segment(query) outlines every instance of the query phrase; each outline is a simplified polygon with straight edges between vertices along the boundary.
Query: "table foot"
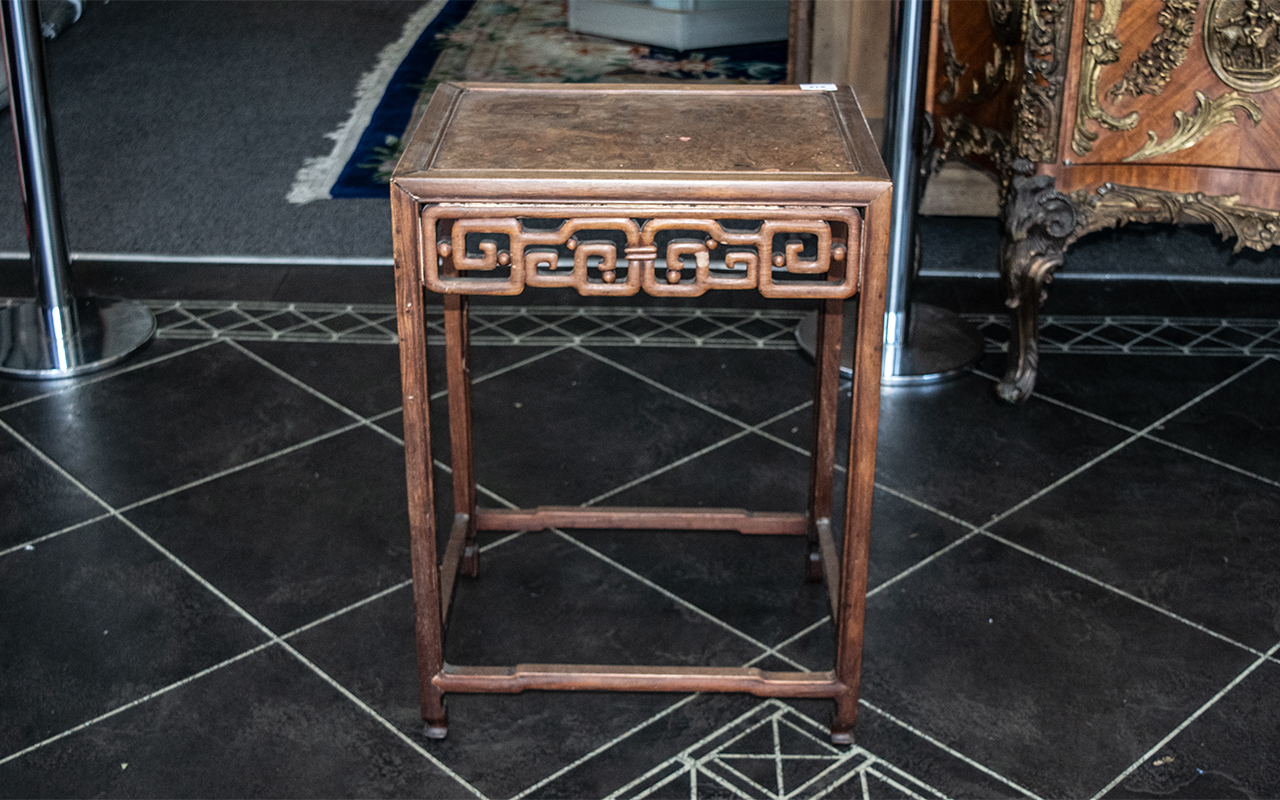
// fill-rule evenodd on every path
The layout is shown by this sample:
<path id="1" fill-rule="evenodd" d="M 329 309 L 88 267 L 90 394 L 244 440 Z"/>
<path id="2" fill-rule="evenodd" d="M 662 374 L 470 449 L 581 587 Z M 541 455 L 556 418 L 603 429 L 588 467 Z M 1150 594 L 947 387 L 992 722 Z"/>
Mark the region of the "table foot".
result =
<path id="1" fill-rule="evenodd" d="M 806 561 L 806 581 L 812 583 L 820 583 L 824 578 L 824 572 L 820 547 L 816 544 L 811 544 Z"/>
<path id="2" fill-rule="evenodd" d="M 460 564 L 460 571 L 463 576 L 470 578 L 474 578 L 478 577 L 479 567 L 479 547 L 475 544 L 469 544 L 465 547 Z"/>
<path id="3" fill-rule="evenodd" d="M 428 721 L 424 724 L 423 733 L 426 738 L 438 740 L 446 738 L 448 731 L 448 719 L 446 714 L 439 722 Z"/>

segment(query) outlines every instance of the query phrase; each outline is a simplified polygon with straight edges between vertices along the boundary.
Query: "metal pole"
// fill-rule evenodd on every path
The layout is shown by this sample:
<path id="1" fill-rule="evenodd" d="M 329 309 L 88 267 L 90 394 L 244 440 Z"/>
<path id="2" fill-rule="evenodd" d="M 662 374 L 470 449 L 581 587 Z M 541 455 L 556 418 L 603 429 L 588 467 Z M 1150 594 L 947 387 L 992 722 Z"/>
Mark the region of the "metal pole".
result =
<path id="1" fill-rule="evenodd" d="M 909 300 L 916 255 L 916 223 L 920 186 L 916 162 L 919 124 L 919 77 L 924 0 L 897 0 L 893 11 L 894 29 L 887 96 L 884 141 L 882 147 L 894 186 L 891 220 L 882 375 L 882 384 L 896 386 L 928 384 L 959 375 L 983 354 L 982 334 L 955 313 Z M 852 376 L 853 331 L 857 328 L 849 321 L 856 316 L 856 302 L 851 300 L 846 306 L 841 373 Z M 816 313 L 805 316 L 796 328 L 796 338 L 802 349 L 813 355 L 816 342 Z"/>
<path id="2" fill-rule="evenodd" d="M 981 357 L 984 348 L 980 333 L 954 313 L 910 301 L 910 287 L 916 261 L 917 221 L 920 187 L 917 153 L 919 141 L 919 79 L 924 0 L 898 0 L 894 14 L 896 59 L 892 61 L 885 145 L 894 187 L 891 219 L 882 383 L 895 386 L 931 383 L 960 374 L 964 368 Z"/>
<path id="3" fill-rule="evenodd" d="M 908 333 L 908 291 L 914 259 L 916 194 L 918 188 L 914 154 L 916 135 L 921 16 L 923 0 L 901 0 L 897 5 L 895 20 L 898 26 L 896 71 L 886 139 L 894 188 L 891 219 L 884 341 L 883 378 L 892 378 L 903 373 L 902 360 Z"/>
<path id="4" fill-rule="evenodd" d="M 43 67 L 43 45 L 38 8 L 35 0 L 3 0 L 0 4 L 0 23 L 4 28 L 5 65 L 10 95 L 10 104 L 32 266 L 35 276 L 36 296 L 33 302 L 0 308 L 0 375 L 31 378 L 62 378 L 110 366 L 146 343 L 154 332 L 155 319 L 145 307 L 130 301 L 74 297 L 70 287 L 71 273 L 62 217 L 58 172 Z"/>

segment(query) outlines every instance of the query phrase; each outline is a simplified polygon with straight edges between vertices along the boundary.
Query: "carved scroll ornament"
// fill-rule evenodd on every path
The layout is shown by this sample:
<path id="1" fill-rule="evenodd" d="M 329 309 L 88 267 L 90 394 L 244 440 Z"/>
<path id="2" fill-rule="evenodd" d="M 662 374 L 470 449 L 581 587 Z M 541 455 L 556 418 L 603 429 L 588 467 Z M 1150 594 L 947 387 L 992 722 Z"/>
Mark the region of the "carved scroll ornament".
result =
<path id="1" fill-rule="evenodd" d="M 1089 120 L 1096 120 L 1101 126 L 1114 131 L 1129 131 L 1137 125 L 1139 115 L 1134 111 L 1122 118 L 1113 117 L 1101 107 L 1098 95 L 1098 83 L 1102 66 L 1118 61 L 1121 42 L 1113 35 L 1121 12 L 1121 0 L 1088 0 L 1089 6 L 1087 14 L 1078 90 L 1076 123 L 1073 134 L 1072 149 L 1079 155 L 1087 155 L 1100 134 L 1088 126 Z M 1101 16 L 1094 20 L 1093 11 L 1101 5 Z"/>
<path id="2" fill-rule="evenodd" d="M 1024 76 L 1017 104 L 1014 138 L 1014 147 L 1019 156 L 1033 161 L 1052 162 L 1057 159 L 1058 130 L 1062 104 L 1062 90 L 1066 75 L 1065 60 L 1070 28 L 1067 0 L 1025 0 Z"/>
<path id="3" fill-rule="evenodd" d="M 1235 239 L 1234 253 L 1246 247 L 1262 252 L 1280 241 L 1280 211 L 1240 205 L 1238 195 L 1210 196 L 1198 192 L 1181 193 L 1105 183 L 1093 195 L 1083 190 L 1073 193 L 1070 198 L 1077 209 L 1079 220 L 1067 244 L 1090 232 L 1124 225 L 1130 222 L 1188 224 L 1210 224 L 1226 240 Z"/>
<path id="4" fill-rule="evenodd" d="M 1207 58 L 1215 74 L 1226 84 L 1237 90 L 1253 93 L 1267 91 L 1280 85 L 1280 0 L 1210 0 L 1203 27 L 1204 46 Z"/>
<path id="5" fill-rule="evenodd" d="M 1235 108 L 1243 109 L 1256 125 L 1262 121 L 1261 109 L 1257 103 L 1234 92 L 1229 92 L 1211 101 L 1207 100 L 1203 92 L 1195 91 L 1198 107 L 1194 115 L 1188 115 L 1180 110 L 1174 112 L 1176 127 L 1175 133 L 1167 140 L 1160 142 L 1155 131 L 1148 131 L 1148 142 L 1134 154 L 1125 158 L 1126 163 L 1176 152 L 1193 146 L 1221 126 L 1236 123 Z"/>
<path id="6" fill-rule="evenodd" d="M 937 102 L 944 104 L 948 104 L 954 101 L 959 87 L 959 80 L 968 68 L 968 63 L 958 61 L 953 39 L 951 35 L 949 22 L 950 0 L 941 0 L 938 11 L 938 19 L 939 37 L 943 52 L 943 58 L 944 80 L 937 93 Z"/>
<path id="7" fill-rule="evenodd" d="M 1000 180 L 1002 204 L 1009 187 L 1012 157 L 1012 149 L 1007 138 L 999 132 L 979 125 L 961 115 L 941 118 L 938 122 L 942 135 L 942 147 L 934 153 L 936 160 L 931 169 L 933 173 L 951 157 L 983 156 L 991 162 Z"/>
<path id="8" fill-rule="evenodd" d="M 1007 373 L 997 387 L 997 394 L 1008 402 L 1019 402 L 1030 396 L 1038 367 L 1038 310 L 1045 298 L 1045 287 L 1063 261 L 1065 249 L 1078 228 L 1076 207 L 1071 198 L 1055 189 L 1055 178 L 1049 175 L 1034 175 L 1034 165 L 1022 158 L 1014 162 L 1010 194 L 1002 207 L 1001 218 L 1003 230 L 1000 251 L 1000 267 L 1006 293 L 1006 303 L 1013 317 Z"/>
<path id="9" fill-rule="evenodd" d="M 998 395 L 1011 403 L 1028 399 L 1034 386 L 1038 365 L 1038 309 L 1045 299 L 1045 288 L 1061 265 L 1066 248 L 1086 234 L 1131 223 L 1211 224 L 1224 240 L 1235 239 L 1235 253 L 1246 247 L 1261 251 L 1280 243 L 1280 211 L 1240 205 L 1238 195 L 1210 196 L 1198 192 L 1182 193 L 1105 183 L 1092 193 L 1083 189 L 1067 195 L 1056 190 L 1053 175 L 1034 175 L 1034 164 L 1020 159 L 1014 163 L 1010 194 L 1002 208 L 1003 232 L 1000 251 L 1000 268 L 1012 319 L 1007 372 L 997 387 Z"/>
<path id="10" fill-rule="evenodd" d="M 1140 95 L 1160 95 L 1175 69 L 1185 62 L 1194 29 L 1195 17 L 1202 0 L 1165 0 L 1164 7 L 1158 15 L 1157 21 L 1163 30 L 1153 38 L 1149 47 L 1135 59 L 1122 78 L 1109 90 L 1108 95 L 1113 101 L 1118 101 L 1125 93 L 1136 97 Z"/>
<path id="11" fill-rule="evenodd" d="M 847 298 L 857 292 L 862 217 L 853 209 L 759 209 L 754 214 L 737 209 L 708 209 L 673 215 L 668 209 L 654 209 L 641 218 L 617 216 L 617 209 L 556 209 L 510 206 L 426 206 L 421 213 L 422 241 L 435 242 L 436 258 L 424 258 L 423 280 L 428 289 L 444 294 L 517 295 L 527 286 L 576 289 L 582 295 L 630 296 L 642 290 L 654 296 L 699 296 L 710 289 L 757 289 L 766 297 Z M 723 247 L 723 264 L 713 270 L 711 252 Z M 786 273 L 776 277 L 772 267 Z M 572 261 L 561 269 L 562 258 Z"/>

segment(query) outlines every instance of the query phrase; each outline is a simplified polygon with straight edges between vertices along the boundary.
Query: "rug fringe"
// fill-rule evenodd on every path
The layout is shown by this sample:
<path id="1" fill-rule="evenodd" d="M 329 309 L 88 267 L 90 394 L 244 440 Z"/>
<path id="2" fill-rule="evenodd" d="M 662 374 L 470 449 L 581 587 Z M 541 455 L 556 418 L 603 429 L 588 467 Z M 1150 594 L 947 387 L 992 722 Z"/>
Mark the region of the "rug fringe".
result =
<path id="1" fill-rule="evenodd" d="M 382 50 L 376 66 L 360 78 L 354 94 L 356 101 L 347 118 L 339 127 L 324 135 L 336 143 L 328 155 L 307 158 L 297 173 L 286 199 L 291 204 L 303 204 L 318 200 L 331 199 L 330 191 L 352 154 L 398 67 L 426 28 L 443 10 L 448 0 L 431 0 L 408 19 L 399 39 Z"/>

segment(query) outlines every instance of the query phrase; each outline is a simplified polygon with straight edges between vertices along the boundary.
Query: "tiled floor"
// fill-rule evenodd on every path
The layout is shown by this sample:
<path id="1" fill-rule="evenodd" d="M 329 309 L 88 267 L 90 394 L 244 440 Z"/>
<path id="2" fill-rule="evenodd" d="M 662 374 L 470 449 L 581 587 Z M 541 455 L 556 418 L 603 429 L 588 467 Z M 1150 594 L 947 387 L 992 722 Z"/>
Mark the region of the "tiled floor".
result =
<path id="1" fill-rule="evenodd" d="M 732 695 L 556 694 L 451 696 L 449 739 L 425 740 L 418 717 L 394 319 L 389 305 L 298 304 L 255 297 L 156 302 L 162 336 L 123 369 L 59 385 L 0 381 L 0 788 L 2 796 L 807 797 L 1280 797 L 1280 406 L 1280 327 L 1274 319 L 1230 323 L 1151 307 L 1110 319 L 1086 303 L 1050 322 L 1038 396 L 1016 408 L 995 400 L 991 383 L 1004 358 L 994 352 L 971 374 L 933 389 L 884 392 L 861 715 L 853 749 L 827 744 L 827 702 L 784 702 Z M 478 306 L 474 358 L 478 470 L 484 504 L 699 504 L 801 510 L 812 369 L 790 339 L 796 310 L 645 307 Z M 459 664 L 565 661 L 702 664 L 825 670 L 833 649 L 824 588 L 802 582 L 803 542 L 732 534 L 540 533 L 484 536 L 481 578 L 458 586 L 446 657 Z M 1004 331 L 981 303 L 968 306 L 997 349 Z"/>

